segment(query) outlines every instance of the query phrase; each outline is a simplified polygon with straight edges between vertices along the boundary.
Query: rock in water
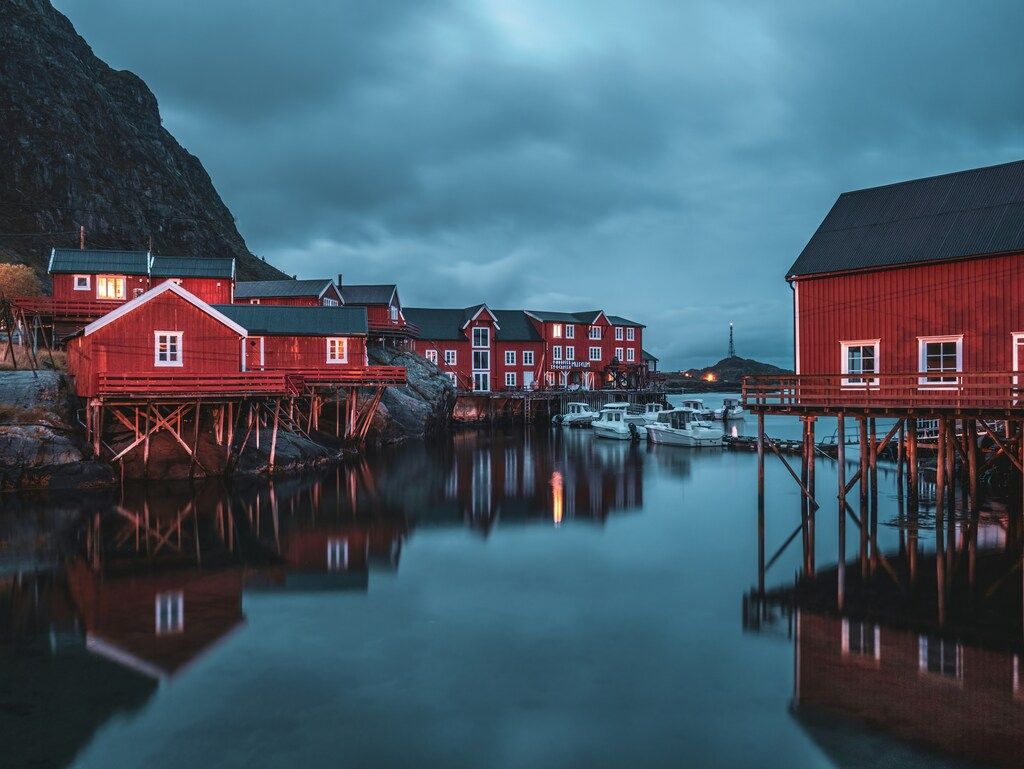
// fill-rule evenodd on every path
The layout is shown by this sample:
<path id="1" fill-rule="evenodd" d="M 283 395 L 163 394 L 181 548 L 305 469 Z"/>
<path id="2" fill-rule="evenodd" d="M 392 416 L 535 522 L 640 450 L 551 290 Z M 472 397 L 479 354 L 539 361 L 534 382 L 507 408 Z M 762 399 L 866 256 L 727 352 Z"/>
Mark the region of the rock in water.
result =
<path id="1" fill-rule="evenodd" d="M 150 235 L 156 252 L 206 256 L 235 256 L 239 280 L 288 277 L 250 253 L 203 166 L 162 127 L 156 99 L 143 81 L 131 72 L 114 70 L 98 59 L 66 18 L 44 0 L 3 0 L 0 4 L 0 184 L 0 233 L 18 233 L 20 237 L 0 239 L 0 261 L 29 263 L 44 280 L 50 247 L 78 245 L 78 224 L 86 226 L 88 243 L 97 247 L 146 249 Z"/>

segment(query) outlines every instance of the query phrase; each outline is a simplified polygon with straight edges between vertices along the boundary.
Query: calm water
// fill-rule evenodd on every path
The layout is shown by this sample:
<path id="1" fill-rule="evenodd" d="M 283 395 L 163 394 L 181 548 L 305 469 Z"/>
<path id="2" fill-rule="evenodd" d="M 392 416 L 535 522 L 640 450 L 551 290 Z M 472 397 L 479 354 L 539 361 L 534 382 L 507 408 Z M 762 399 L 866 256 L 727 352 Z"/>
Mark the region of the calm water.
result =
<path id="1" fill-rule="evenodd" d="M 746 599 L 758 577 L 754 454 L 596 441 L 588 430 L 541 431 L 461 434 L 426 445 L 412 445 L 317 475 L 273 483 L 137 488 L 73 500 L 6 499 L 0 517 L 0 766 L 24 767 L 557 767 L 708 767 L 958 766 L 956 754 L 1001 761 L 974 747 L 980 738 L 1021 742 L 1014 636 L 1020 637 L 1020 574 L 999 587 L 1018 613 L 983 627 L 948 603 L 945 627 L 935 629 L 935 533 L 926 498 L 920 516 L 918 583 L 898 600 L 883 578 L 849 599 L 862 622 L 844 626 L 833 606 L 836 529 L 835 501 L 824 502 L 816 521 L 817 605 Z M 966 565 L 972 541 L 979 572 L 998 579 L 1007 539 L 1005 517 L 995 504 L 972 529 L 954 520 L 951 552 Z M 801 520 L 798 490 L 777 460 L 768 463 L 767 550 L 769 557 Z M 894 473 L 882 468 L 878 544 L 902 576 L 908 532 Z M 769 588 L 790 586 L 803 561 L 799 536 L 766 574 Z M 919 668 L 919 625 L 951 645 L 944 655 L 934 639 Z M 818 463 L 818 489 L 835 488 L 834 462 Z M 901 686 L 928 707 L 899 711 Z M 859 536 L 849 524 L 849 571 L 855 572 Z M 799 435 L 798 425 L 769 420 L 769 433 Z M 990 725 L 979 733 L 972 713 Z"/>

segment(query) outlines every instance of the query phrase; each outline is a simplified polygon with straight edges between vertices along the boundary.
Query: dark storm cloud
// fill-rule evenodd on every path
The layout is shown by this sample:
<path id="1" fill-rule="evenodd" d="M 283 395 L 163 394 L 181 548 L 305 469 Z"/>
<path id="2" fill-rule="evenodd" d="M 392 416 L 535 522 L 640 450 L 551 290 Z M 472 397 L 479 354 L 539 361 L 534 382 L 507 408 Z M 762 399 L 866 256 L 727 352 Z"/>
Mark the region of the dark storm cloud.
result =
<path id="1" fill-rule="evenodd" d="M 300 3 L 58 0 L 58 4 L 106 61 L 138 72 L 158 95 L 167 127 L 205 163 L 253 250 L 302 276 L 343 272 L 352 281 L 400 280 L 405 303 L 582 308 L 599 306 L 649 323 L 648 345 L 671 367 L 701 365 L 725 353 L 728 321 L 735 321 L 739 353 L 787 364 L 791 358 L 790 292 L 781 278 L 839 191 L 1024 157 L 1024 69 L 1017 41 L 1024 5 L 1016 3 L 902 3 L 542 2 L 419 0 L 374 3 L 315 0 Z"/>

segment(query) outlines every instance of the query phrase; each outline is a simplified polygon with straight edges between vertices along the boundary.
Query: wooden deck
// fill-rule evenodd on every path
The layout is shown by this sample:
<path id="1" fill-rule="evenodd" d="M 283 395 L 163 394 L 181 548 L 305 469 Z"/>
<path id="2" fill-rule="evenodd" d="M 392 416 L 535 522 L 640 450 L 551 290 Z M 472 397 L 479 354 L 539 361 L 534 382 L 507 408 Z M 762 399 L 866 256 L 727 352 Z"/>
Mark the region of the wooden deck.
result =
<path id="1" fill-rule="evenodd" d="M 852 413 L 879 416 L 924 415 L 1012 417 L 1019 418 L 1024 407 L 1024 374 L 1011 372 L 952 373 L 940 375 L 915 373 L 877 374 L 858 380 L 847 375 L 802 375 L 746 377 L 743 382 L 742 395 L 744 407 L 756 413 L 771 414 L 814 415 Z"/>
<path id="2" fill-rule="evenodd" d="M 124 300 L 105 301 L 91 300 L 56 300 L 52 297 L 46 296 L 21 296 L 13 298 L 12 303 L 28 315 L 52 318 L 59 321 L 88 323 L 101 317 L 124 304 Z"/>

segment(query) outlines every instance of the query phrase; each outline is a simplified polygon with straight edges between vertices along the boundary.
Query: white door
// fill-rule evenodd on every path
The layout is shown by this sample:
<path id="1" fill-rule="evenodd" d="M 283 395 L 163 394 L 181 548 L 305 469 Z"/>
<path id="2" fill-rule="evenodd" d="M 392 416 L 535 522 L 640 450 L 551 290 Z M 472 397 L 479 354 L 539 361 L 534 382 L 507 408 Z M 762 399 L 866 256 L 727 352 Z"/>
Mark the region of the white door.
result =
<path id="1" fill-rule="evenodd" d="M 534 373 L 531 371 L 527 371 L 523 373 L 523 385 L 524 389 L 532 389 L 534 381 Z"/>

